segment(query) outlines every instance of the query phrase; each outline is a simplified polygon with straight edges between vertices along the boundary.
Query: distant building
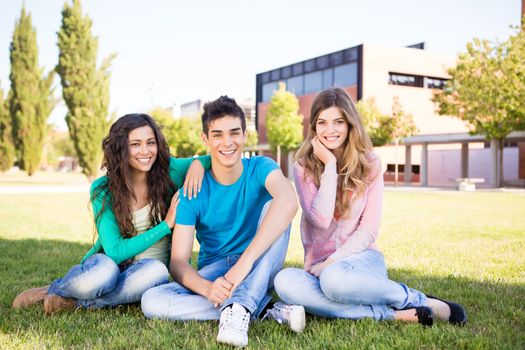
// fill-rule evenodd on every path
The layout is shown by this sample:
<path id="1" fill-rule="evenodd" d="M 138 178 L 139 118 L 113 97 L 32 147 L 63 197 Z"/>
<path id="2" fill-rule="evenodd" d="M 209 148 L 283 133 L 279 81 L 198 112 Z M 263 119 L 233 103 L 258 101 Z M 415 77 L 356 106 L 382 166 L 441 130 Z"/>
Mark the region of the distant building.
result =
<path id="1" fill-rule="evenodd" d="M 434 89 L 442 89 L 448 77 L 447 68 L 455 66 L 455 57 L 425 51 L 424 42 L 407 47 L 399 48 L 387 48 L 370 44 L 364 44 L 270 70 L 256 75 L 256 102 L 257 108 L 256 119 L 260 143 L 267 143 L 265 119 L 269 101 L 279 82 L 284 82 L 288 91 L 293 92 L 299 99 L 300 112 L 304 117 L 303 123 L 305 135 L 308 127 L 309 111 L 313 98 L 321 90 L 335 86 L 344 88 L 355 100 L 373 98 L 377 107 L 385 114 L 391 113 L 394 96 L 398 98 L 404 111 L 411 113 L 419 130 L 419 137 L 426 135 L 449 135 L 457 133 L 466 134 L 468 130 L 464 123 L 456 118 L 437 115 L 435 106 L 431 99 Z M 407 172 L 401 176 L 401 181 L 418 182 L 423 185 L 454 186 L 456 177 L 485 177 L 487 186 L 493 184 L 491 170 L 473 164 L 469 167 L 474 173 L 470 174 L 467 167 L 465 172 L 465 159 L 458 160 L 463 141 L 452 143 L 440 143 L 429 150 L 427 140 L 419 138 L 413 147 L 408 147 L 406 153 L 401 146 L 397 156 L 398 164 L 404 164 L 407 160 Z M 525 141 L 518 152 L 518 143 L 514 141 L 508 144 L 512 150 L 505 149 L 505 179 L 520 183 L 519 179 L 525 179 Z M 385 180 L 393 180 L 391 172 L 396 158 L 393 147 L 388 146 L 375 149 L 381 156 L 385 172 Z M 476 154 L 472 159 L 484 159 L 489 157 L 489 150 L 481 151 L 488 145 L 473 138 L 467 142 Z M 480 160 L 477 164 L 486 162 Z"/>
<path id="2" fill-rule="evenodd" d="M 180 111 L 173 116 L 176 118 L 186 117 L 191 118 L 200 118 L 202 114 L 204 105 L 206 103 L 216 98 L 205 99 L 201 98 L 196 100 L 183 103 L 180 106 Z M 249 98 L 242 100 L 236 100 L 237 104 L 242 108 L 246 118 L 247 128 L 249 130 L 256 130 L 255 123 L 255 103 L 253 98 Z"/>
<path id="3" fill-rule="evenodd" d="M 196 100 L 184 103 L 180 105 L 180 116 L 182 117 L 195 118 L 199 118 L 202 113 L 203 103 L 201 99 Z"/>

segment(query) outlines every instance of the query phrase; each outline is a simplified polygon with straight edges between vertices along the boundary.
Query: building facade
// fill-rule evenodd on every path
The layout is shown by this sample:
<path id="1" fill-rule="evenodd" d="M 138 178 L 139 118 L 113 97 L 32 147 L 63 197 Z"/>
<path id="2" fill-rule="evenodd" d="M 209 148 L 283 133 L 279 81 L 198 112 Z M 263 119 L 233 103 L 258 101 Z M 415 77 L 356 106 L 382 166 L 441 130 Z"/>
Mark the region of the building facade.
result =
<path id="1" fill-rule="evenodd" d="M 455 65 L 455 58 L 427 51 L 423 43 L 401 48 L 388 48 L 365 43 L 363 44 L 256 74 L 256 123 L 261 144 L 267 143 L 265 124 L 265 118 L 270 98 L 280 82 L 284 82 L 288 91 L 293 92 L 299 100 L 300 112 L 304 117 L 303 125 L 305 134 L 308 126 L 309 110 L 313 99 L 317 92 L 329 87 L 342 87 L 351 95 L 354 101 L 372 98 L 381 112 L 390 115 L 394 98 L 398 99 L 404 111 L 411 114 L 418 129 L 418 136 L 437 135 L 466 134 L 468 130 L 464 122 L 454 117 L 440 116 L 436 113 L 436 107 L 431 99 L 435 89 L 442 89 L 448 77 L 447 69 Z M 386 182 L 393 179 L 394 163 L 402 164 L 400 181 L 432 186 L 455 186 L 455 178 L 480 176 L 486 179 L 485 185 L 489 186 L 494 182 L 491 178 L 491 171 L 480 171 L 481 164 L 488 162 L 490 143 L 470 139 L 467 143 L 467 155 L 470 149 L 473 154 L 470 160 L 479 159 L 470 166 L 472 174 L 464 167 L 465 161 L 460 155 L 465 153 L 465 142 L 427 144 L 429 143 L 415 143 L 405 149 L 396 149 L 392 146 L 376 148 L 382 159 Z M 525 172 L 519 169 L 525 169 L 525 143 L 516 142 L 507 143 L 509 149 L 505 149 L 505 179 L 519 183 L 521 178 L 525 178 Z"/>

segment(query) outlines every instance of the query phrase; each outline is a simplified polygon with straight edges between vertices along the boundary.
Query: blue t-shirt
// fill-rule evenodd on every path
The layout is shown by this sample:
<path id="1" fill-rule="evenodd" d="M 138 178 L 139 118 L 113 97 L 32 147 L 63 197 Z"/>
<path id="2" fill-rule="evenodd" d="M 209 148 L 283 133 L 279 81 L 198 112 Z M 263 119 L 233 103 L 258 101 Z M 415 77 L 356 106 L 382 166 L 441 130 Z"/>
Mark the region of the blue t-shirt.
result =
<path id="1" fill-rule="evenodd" d="M 186 197 L 181 196 L 177 211 L 176 224 L 196 226 L 196 237 L 200 245 L 198 265 L 201 268 L 220 259 L 231 255 L 242 254 L 250 243 L 255 235 L 259 218 L 264 204 L 272 198 L 264 186 L 268 174 L 279 167 L 271 158 L 257 156 L 247 159 L 242 159 L 243 169 L 242 174 L 236 182 L 230 185 L 223 185 L 217 182 L 213 177 L 210 170 L 205 172 L 201 190 L 197 198 L 190 200 Z"/>

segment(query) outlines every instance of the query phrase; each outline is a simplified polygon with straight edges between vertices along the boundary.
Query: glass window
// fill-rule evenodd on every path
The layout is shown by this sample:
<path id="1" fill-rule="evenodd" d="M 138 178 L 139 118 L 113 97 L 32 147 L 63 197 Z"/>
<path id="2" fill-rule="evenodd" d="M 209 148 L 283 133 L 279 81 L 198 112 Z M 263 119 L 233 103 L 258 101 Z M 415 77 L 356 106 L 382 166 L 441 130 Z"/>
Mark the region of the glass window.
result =
<path id="1" fill-rule="evenodd" d="M 338 65 L 343 63 L 343 52 L 341 51 L 339 52 L 337 52 L 330 54 L 330 59 L 332 67 L 333 66 Z"/>
<path id="2" fill-rule="evenodd" d="M 329 55 L 327 55 L 319 57 L 316 59 L 317 63 L 317 67 L 318 69 L 322 69 L 328 67 L 329 65 Z"/>
<path id="3" fill-rule="evenodd" d="M 274 81 L 279 80 L 280 78 L 280 70 L 278 69 L 274 69 L 276 70 L 271 71 L 271 80 Z"/>
<path id="4" fill-rule="evenodd" d="M 325 89 L 329 88 L 333 86 L 333 70 L 331 67 L 330 69 L 326 69 L 322 71 L 323 75 L 323 84 L 322 88 Z"/>
<path id="5" fill-rule="evenodd" d="M 303 83 L 303 75 L 287 79 L 286 85 L 286 89 L 296 95 L 303 95 L 304 88 Z"/>
<path id="6" fill-rule="evenodd" d="M 345 62 L 347 62 L 356 61 L 358 57 L 358 52 L 357 48 L 350 48 L 352 49 L 348 49 L 344 50 L 344 58 Z"/>
<path id="7" fill-rule="evenodd" d="M 347 86 L 355 85 L 357 82 L 357 63 L 352 63 L 339 66 L 334 68 L 334 86 L 342 87 Z"/>
<path id="8" fill-rule="evenodd" d="M 310 93 L 317 92 L 323 89 L 323 74 L 322 70 L 317 72 L 309 73 L 304 76 L 304 93 L 306 94 Z"/>
<path id="9" fill-rule="evenodd" d="M 270 80 L 270 72 L 265 72 L 267 73 L 263 73 L 261 77 L 261 80 L 263 84 L 269 82 Z"/>
<path id="10" fill-rule="evenodd" d="M 292 67 L 289 66 L 281 68 L 281 76 L 283 79 L 287 78 L 291 76 L 291 68 Z"/>
<path id="11" fill-rule="evenodd" d="M 316 67 L 315 60 L 316 59 L 310 59 L 312 60 L 305 61 L 304 64 L 304 70 L 306 73 L 314 71 Z"/>
<path id="12" fill-rule="evenodd" d="M 301 63 L 297 63 L 293 65 L 292 68 L 293 75 L 298 75 L 303 73 L 303 64 Z"/>
<path id="13" fill-rule="evenodd" d="M 271 83 L 267 83 L 262 86 L 262 102 L 266 102 L 270 101 L 271 98 L 275 90 L 276 91 L 278 88 L 278 84 L 277 82 L 273 82 Z"/>
<path id="14" fill-rule="evenodd" d="M 389 73 L 389 84 L 394 85 L 412 86 L 415 87 L 423 87 L 423 77 L 421 76 L 396 73 Z"/>
<path id="15" fill-rule="evenodd" d="M 436 78 L 432 78 L 428 77 L 427 79 L 426 77 L 426 86 L 431 89 L 443 89 L 446 81 L 446 79 Z"/>

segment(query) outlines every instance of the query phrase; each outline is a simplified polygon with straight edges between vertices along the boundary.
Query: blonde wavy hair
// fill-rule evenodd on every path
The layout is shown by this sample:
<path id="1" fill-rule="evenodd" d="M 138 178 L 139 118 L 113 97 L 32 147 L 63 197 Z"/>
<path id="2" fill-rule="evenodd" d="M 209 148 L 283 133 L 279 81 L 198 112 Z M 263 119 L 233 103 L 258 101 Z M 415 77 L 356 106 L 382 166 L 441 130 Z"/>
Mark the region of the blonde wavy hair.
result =
<path id="1" fill-rule="evenodd" d="M 332 107 L 337 107 L 348 123 L 348 136 L 343 146 L 342 158 L 337 160 L 337 168 L 338 178 L 336 202 L 336 211 L 343 217 L 347 217 L 350 212 L 351 201 L 348 200 L 350 192 L 354 191 L 353 197 L 356 198 L 364 194 L 366 187 L 370 182 L 369 176 L 371 171 L 371 166 L 367 158 L 368 153 L 373 149 L 372 143 L 362 124 L 360 116 L 351 98 L 343 88 L 329 88 L 317 94 L 313 101 L 310 114 L 308 134 L 306 139 L 298 151 L 295 158 L 298 163 L 305 169 L 304 176 L 312 178 L 314 183 L 319 187 L 321 176 L 324 170 L 324 165 L 314 154 L 311 142 L 316 135 L 316 128 L 317 120 L 321 112 Z"/>

